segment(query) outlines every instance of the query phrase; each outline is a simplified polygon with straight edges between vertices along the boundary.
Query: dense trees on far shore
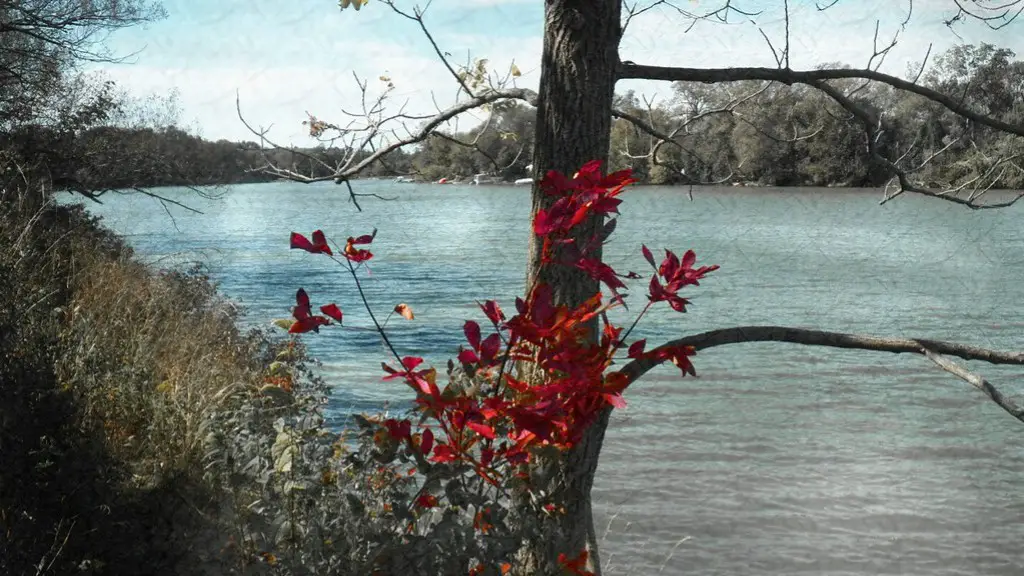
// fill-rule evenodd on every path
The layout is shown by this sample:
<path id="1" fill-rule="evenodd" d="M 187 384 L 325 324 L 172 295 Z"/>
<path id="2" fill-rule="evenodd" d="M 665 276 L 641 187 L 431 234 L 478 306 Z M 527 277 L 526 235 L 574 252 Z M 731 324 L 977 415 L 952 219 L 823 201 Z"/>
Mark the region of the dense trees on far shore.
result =
<path id="1" fill-rule="evenodd" d="M 648 104 L 632 92 L 616 96 L 617 111 L 642 118 L 673 141 L 662 143 L 624 119 L 613 120 L 610 159 L 614 170 L 630 166 L 644 183 L 657 184 L 714 183 L 749 183 L 784 186 L 879 186 L 889 178 L 886 172 L 870 162 L 863 130 L 829 97 L 810 87 L 752 82 L 709 84 L 676 83 L 672 100 Z M 311 157 L 336 166 L 347 151 L 323 146 L 298 150 L 276 149 L 260 150 L 257 142 L 208 141 L 174 126 L 154 127 L 151 122 L 145 126 L 92 126 L 73 138 L 43 126 L 32 127 L 32 139 L 40 150 L 52 151 L 63 146 L 75 149 L 66 157 L 87 158 L 90 171 L 72 167 L 54 179 L 57 188 L 71 179 L 89 187 L 127 188 L 149 186 L 257 182 L 274 178 L 257 169 L 269 163 L 308 175 L 325 176 L 328 168 Z M 973 124 L 916 95 L 898 92 L 880 83 L 861 86 L 849 81 L 855 99 L 881 116 L 885 129 L 877 144 L 888 156 L 902 157 L 906 166 L 926 165 L 916 173 L 927 185 L 952 187 L 996 170 L 1001 172 L 1000 188 L 1024 188 L 1024 171 L 1011 158 L 1024 152 L 1011 137 Z M 491 120 L 466 132 L 435 134 L 411 151 L 397 150 L 362 174 L 369 177 L 412 176 L 425 180 L 465 178 L 485 172 L 507 181 L 528 176 L 526 167 L 530 164 L 535 110 L 523 103 L 505 102 L 491 108 Z M 1014 124 L 1024 119 L 1024 65 L 1012 51 L 984 44 L 956 46 L 935 60 L 922 77 L 922 84 L 945 93 L 963 94 L 966 106 Z"/>
<path id="2" fill-rule="evenodd" d="M 754 82 L 711 84 L 676 83 L 672 100 L 649 104 L 630 91 L 615 98 L 617 111 L 645 119 L 662 134 L 674 137 L 663 144 L 625 119 L 613 120 L 610 159 L 613 169 L 631 167 L 642 181 L 649 184 L 738 183 L 785 186 L 879 186 L 888 179 L 887 172 L 870 163 L 863 130 L 829 97 L 810 87 Z M 271 164 L 317 177 L 330 174 L 325 164 L 337 166 L 347 151 L 323 146 L 299 149 L 261 149 L 256 142 L 208 141 L 178 127 L 126 122 L 122 113 L 110 125 L 90 126 L 73 136 L 46 126 L 22 126 L 17 133 L 38 153 L 77 159 L 77 163 L 48 162 L 55 187 L 69 187 L 68 182 L 90 189 L 257 182 L 274 179 L 257 168 Z M 882 117 L 885 128 L 877 146 L 908 166 L 926 165 L 915 173 L 928 185 L 952 187 L 999 169 L 1002 188 L 1024 188 L 1024 170 L 1008 159 L 1024 152 L 1011 137 L 973 124 L 916 95 L 898 92 L 883 84 L 858 85 L 851 79 L 847 87 L 858 101 Z M 466 132 L 434 134 L 412 151 L 397 150 L 362 174 L 367 177 L 413 176 L 424 181 L 463 178 L 486 172 L 508 182 L 528 175 L 526 167 L 530 164 L 535 110 L 520 102 L 506 102 L 493 106 L 490 120 Z M 1024 119 L 1024 65 L 1012 51 L 984 44 L 952 47 L 923 74 L 922 84 L 945 93 L 963 94 L 966 106 L 1014 124 Z M 357 153 L 357 160 L 370 152 Z"/>

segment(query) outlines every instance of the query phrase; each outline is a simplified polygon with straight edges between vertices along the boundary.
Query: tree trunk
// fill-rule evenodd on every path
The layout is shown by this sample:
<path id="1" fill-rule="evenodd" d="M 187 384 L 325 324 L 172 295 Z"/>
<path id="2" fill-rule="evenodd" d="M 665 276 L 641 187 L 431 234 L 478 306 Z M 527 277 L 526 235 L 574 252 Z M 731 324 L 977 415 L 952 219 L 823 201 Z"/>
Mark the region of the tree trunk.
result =
<path id="1" fill-rule="evenodd" d="M 545 29 L 533 162 L 535 182 L 549 170 L 558 170 L 570 176 L 591 159 L 607 162 L 610 143 L 612 101 L 619 63 L 618 48 L 621 35 L 620 0 L 546 0 Z M 586 549 L 591 559 L 591 570 L 600 573 L 591 508 L 590 493 L 609 414 L 607 409 L 588 431 L 583 441 L 563 456 L 557 464 L 554 482 L 556 500 L 566 504 L 566 512 L 543 520 L 542 537 L 527 545 L 522 566 L 529 574 L 560 574 L 556 561 L 561 552 L 573 559 Z M 600 290 L 598 283 L 579 271 L 561 265 L 541 266 L 541 245 L 531 231 L 527 277 L 527 289 L 539 282 L 551 286 L 556 304 L 576 307 Z M 555 199 L 544 196 L 535 183 L 533 188 L 532 215 L 551 205 Z M 595 218 L 579 227 L 579 236 L 591 238 L 603 223 L 603 218 Z M 597 322 L 592 335 L 597 336 Z"/>

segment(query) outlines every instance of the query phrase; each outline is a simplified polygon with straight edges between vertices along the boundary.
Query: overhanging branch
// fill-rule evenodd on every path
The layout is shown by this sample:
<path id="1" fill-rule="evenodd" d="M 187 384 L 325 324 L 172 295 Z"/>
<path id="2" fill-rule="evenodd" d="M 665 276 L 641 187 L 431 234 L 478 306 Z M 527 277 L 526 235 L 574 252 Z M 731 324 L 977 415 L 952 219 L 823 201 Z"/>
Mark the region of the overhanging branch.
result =
<path id="1" fill-rule="evenodd" d="M 730 344 L 764 342 L 784 342 L 805 345 L 896 353 L 911 353 L 926 356 L 945 370 L 963 379 L 984 392 L 1002 408 L 1019 420 L 1024 421 L 1024 409 L 1007 398 L 982 378 L 951 362 L 942 356 L 953 356 L 968 360 L 977 360 L 1000 365 L 1024 365 L 1024 352 L 999 351 L 953 342 L 927 339 L 905 338 L 892 338 L 780 326 L 743 326 L 709 331 L 676 339 L 650 351 L 651 357 L 659 351 L 686 346 L 701 350 Z M 632 383 L 664 361 L 646 357 L 630 361 L 619 370 L 628 377 L 628 382 Z"/>
<path id="2" fill-rule="evenodd" d="M 810 85 L 824 93 L 849 112 L 861 123 L 865 131 L 869 155 L 899 182 L 899 190 L 893 195 L 886 195 L 882 202 L 883 204 L 905 191 L 933 197 L 963 205 L 973 209 L 990 209 L 1006 207 L 1014 204 L 1024 196 L 1024 192 L 1018 193 L 1008 200 L 1001 202 L 982 204 L 977 201 L 993 186 L 997 179 L 989 178 L 1007 159 L 1002 159 L 992 165 L 986 173 L 950 190 L 935 191 L 913 184 L 905 170 L 879 152 L 876 142 L 879 132 L 882 128 L 880 120 L 876 119 L 867 111 L 837 89 L 826 82 L 816 82 Z M 960 198 L 955 194 L 975 183 L 974 191 L 966 198 Z"/>
<path id="3" fill-rule="evenodd" d="M 536 107 L 537 94 L 531 90 L 520 88 L 513 88 L 488 92 L 464 101 L 448 108 L 436 115 L 407 137 L 396 141 L 380 148 L 360 162 L 335 175 L 333 178 L 338 184 L 357 174 L 367 167 L 388 154 L 398 149 L 421 141 L 428 137 L 436 128 L 445 122 L 461 114 L 484 105 L 503 100 L 515 99 L 524 101 Z"/>
<path id="4" fill-rule="evenodd" d="M 636 79 L 711 83 L 749 81 L 774 81 L 789 85 L 797 83 L 815 86 L 822 81 L 840 79 L 862 79 L 880 82 L 901 90 L 917 94 L 941 105 L 956 114 L 977 123 L 1008 133 L 1024 137 L 1024 125 L 1011 124 L 971 110 L 961 102 L 940 92 L 898 77 L 872 70 L 860 69 L 826 69 L 803 71 L 781 68 L 744 67 L 711 69 L 651 66 L 623 62 L 620 66 L 619 79 Z"/>

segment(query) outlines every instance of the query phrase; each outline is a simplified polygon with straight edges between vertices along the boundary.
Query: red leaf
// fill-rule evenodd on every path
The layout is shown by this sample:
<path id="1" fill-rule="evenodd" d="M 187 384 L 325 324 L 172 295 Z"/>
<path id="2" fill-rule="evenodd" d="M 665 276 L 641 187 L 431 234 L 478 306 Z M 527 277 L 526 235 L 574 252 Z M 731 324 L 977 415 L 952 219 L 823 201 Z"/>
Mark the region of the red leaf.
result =
<path id="1" fill-rule="evenodd" d="M 658 267 L 656 264 L 652 252 L 645 246 L 647 245 L 642 245 L 642 252 L 644 257 L 656 271 Z"/>
<path id="2" fill-rule="evenodd" d="M 375 227 L 370 235 L 363 235 L 358 237 L 354 239 L 350 238 L 349 241 L 353 244 L 370 244 L 374 239 L 377 233 L 377 229 Z"/>
<path id="3" fill-rule="evenodd" d="M 314 254 L 321 253 L 332 255 L 332 251 L 326 241 L 324 233 L 320 230 L 315 230 L 312 235 L 312 242 L 304 236 L 296 232 L 292 232 L 290 238 L 290 248 L 295 249 L 300 249 Z"/>
<path id="4" fill-rule="evenodd" d="M 640 358 L 643 354 L 646 342 L 646 339 L 642 339 L 635 342 L 629 346 L 627 354 L 629 358 Z"/>
<path id="5" fill-rule="evenodd" d="M 309 252 L 314 252 L 314 245 L 306 238 L 303 235 L 296 232 L 292 232 L 290 238 L 290 249 L 300 249 Z"/>
<path id="6" fill-rule="evenodd" d="M 435 495 L 429 494 L 422 494 L 416 499 L 415 506 L 422 508 L 432 508 L 438 506 L 438 501 Z"/>
<path id="7" fill-rule="evenodd" d="M 493 300 L 489 300 L 481 305 L 482 310 L 490 321 L 496 325 L 505 320 L 505 316 L 498 304 Z"/>
<path id="8" fill-rule="evenodd" d="M 342 323 L 343 318 L 343 314 L 341 310 L 335 303 L 331 303 L 320 307 L 322 313 L 337 321 L 339 324 Z"/>
<path id="9" fill-rule="evenodd" d="M 481 465 L 485 467 L 489 466 L 493 459 L 494 455 L 494 450 L 487 448 L 481 448 L 481 457 L 480 461 Z"/>
<path id="10" fill-rule="evenodd" d="M 368 250 L 355 248 L 355 245 L 366 244 L 370 244 L 373 240 L 378 230 L 374 229 L 373 233 L 369 235 L 364 235 L 357 238 L 349 237 L 347 240 L 346 245 L 343 251 L 345 257 L 349 260 L 357 263 L 366 261 L 372 258 L 373 254 Z"/>
<path id="11" fill-rule="evenodd" d="M 414 320 L 414 315 L 411 309 L 406 303 L 401 303 L 395 306 L 394 311 L 399 314 L 403 317 L 408 320 Z"/>
<path id="12" fill-rule="evenodd" d="M 521 315 L 525 314 L 527 310 L 526 303 L 521 297 L 516 297 L 515 305 L 517 312 Z"/>
<path id="13" fill-rule="evenodd" d="M 479 362 L 479 358 L 474 351 L 464 349 L 459 352 L 458 357 L 459 362 L 465 364 L 474 364 Z"/>
<path id="14" fill-rule="evenodd" d="M 560 553 L 558 557 L 558 561 L 567 572 L 575 576 L 593 576 L 593 572 L 589 571 L 585 569 L 588 557 L 588 550 L 583 550 L 576 559 L 570 559 L 565 553 Z"/>
<path id="15" fill-rule="evenodd" d="M 689 304 L 689 300 L 674 295 L 670 298 L 668 300 L 670 307 L 674 310 L 678 312 L 685 313 L 686 311 L 685 305 Z"/>
<path id="16" fill-rule="evenodd" d="M 618 288 L 626 288 L 625 284 L 620 280 L 616 272 L 608 265 L 595 258 L 582 258 L 576 263 L 576 267 L 585 272 L 588 276 L 605 284 L 615 293 Z"/>
<path id="17" fill-rule="evenodd" d="M 610 188 L 624 186 L 637 181 L 632 176 L 632 169 L 624 169 L 610 174 L 604 179 L 602 183 L 604 186 Z"/>
<path id="18" fill-rule="evenodd" d="M 456 454 L 450 445 L 443 443 L 439 443 L 434 446 L 434 454 L 430 459 L 432 462 L 439 463 L 451 462 L 456 460 Z"/>
<path id="19" fill-rule="evenodd" d="M 682 259 L 682 266 L 687 269 L 691 268 L 696 261 L 696 256 L 694 250 L 688 250 L 684 255 Z"/>
<path id="20" fill-rule="evenodd" d="M 504 411 L 507 405 L 504 399 L 492 396 L 484 400 L 484 405 L 480 410 L 480 414 L 486 419 L 491 419 L 495 418 Z"/>
<path id="21" fill-rule="evenodd" d="M 499 334 L 491 334 L 480 345 L 481 360 L 485 363 L 489 363 L 496 357 L 501 345 L 501 340 Z"/>
<path id="22" fill-rule="evenodd" d="M 324 233 L 320 230 L 317 230 L 312 233 L 312 243 L 314 248 L 317 252 L 329 255 L 333 255 L 332 251 L 327 243 Z"/>
<path id="23" fill-rule="evenodd" d="M 586 219 L 592 210 L 592 205 L 588 203 L 581 206 L 576 209 L 569 223 L 569 228 L 574 228 Z"/>
<path id="24" fill-rule="evenodd" d="M 299 320 L 300 320 L 311 315 L 311 307 L 309 297 L 303 288 L 298 288 L 296 295 L 296 307 L 292 314 Z"/>
<path id="25" fill-rule="evenodd" d="M 486 438 L 492 440 L 495 438 L 495 434 L 494 429 L 484 424 L 473 422 L 469 422 L 466 426 Z"/>
<path id="26" fill-rule="evenodd" d="M 429 454 L 433 446 L 434 442 L 434 436 L 432 431 L 427 427 L 422 434 L 420 446 L 421 453 L 425 455 Z"/>
<path id="27" fill-rule="evenodd" d="M 625 408 L 627 404 L 624 398 L 619 394 L 607 394 L 601 394 L 609 404 L 615 408 L 620 409 Z"/>
<path id="28" fill-rule="evenodd" d="M 695 368 L 688 357 L 696 354 L 696 349 L 691 346 L 680 346 L 669 349 L 665 353 L 672 363 L 680 369 L 684 378 L 687 373 L 692 376 L 696 376 Z"/>
<path id="29" fill-rule="evenodd" d="M 521 393 L 528 391 L 531 387 L 529 384 L 524 381 L 517 380 L 510 375 L 509 374 L 505 374 L 506 385 L 514 391 Z"/>
<path id="30" fill-rule="evenodd" d="M 469 320 L 464 323 L 464 333 L 467 339 L 468 343 L 472 346 L 474 350 L 479 350 L 481 342 L 481 333 L 479 325 L 475 321 Z"/>
<path id="31" fill-rule="evenodd" d="M 539 210 L 534 219 L 533 229 L 536 235 L 541 236 L 551 233 L 557 227 L 557 222 L 550 215 L 549 210 Z"/>
<path id="32" fill-rule="evenodd" d="M 528 307 L 531 309 L 534 320 L 539 323 L 547 320 L 554 312 L 554 308 L 552 304 L 552 289 L 546 284 L 538 284 L 534 289 L 529 301 Z M 524 305 L 524 308 L 528 306 Z"/>
<path id="33" fill-rule="evenodd" d="M 390 436 L 398 440 L 402 440 L 410 437 L 411 433 L 411 422 L 408 420 L 403 420 L 399 421 L 394 419 L 387 419 L 384 424 Z"/>
<path id="34" fill-rule="evenodd" d="M 424 375 L 432 372 L 428 370 L 415 373 L 411 376 L 406 376 L 406 381 L 410 386 L 428 396 L 436 397 L 438 395 L 439 391 L 436 385 Z"/>
<path id="35" fill-rule="evenodd" d="M 307 316 L 298 320 L 289 328 L 288 332 L 294 334 L 310 332 L 311 331 L 318 332 L 320 326 L 329 324 L 329 320 L 322 316 Z"/>
<path id="36" fill-rule="evenodd" d="M 350 238 L 344 250 L 344 255 L 349 261 L 358 263 L 370 260 L 373 256 L 372 252 L 367 250 L 354 248 L 354 241 Z"/>
<path id="37" fill-rule="evenodd" d="M 407 356 L 402 359 L 402 363 L 404 367 L 408 370 L 412 370 L 416 367 L 423 362 L 423 358 L 419 357 L 415 357 Z"/>
<path id="38" fill-rule="evenodd" d="M 660 266 L 658 271 L 661 276 L 667 280 L 673 279 L 679 267 L 679 259 L 675 253 L 667 249 L 665 250 L 666 256 Z"/>

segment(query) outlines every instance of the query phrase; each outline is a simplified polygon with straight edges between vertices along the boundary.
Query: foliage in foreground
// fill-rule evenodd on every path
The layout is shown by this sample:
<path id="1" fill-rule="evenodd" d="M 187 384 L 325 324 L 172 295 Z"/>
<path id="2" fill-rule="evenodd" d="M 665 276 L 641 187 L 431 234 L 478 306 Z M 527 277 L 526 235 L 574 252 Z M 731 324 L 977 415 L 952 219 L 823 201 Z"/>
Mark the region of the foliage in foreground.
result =
<path id="1" fill-rule="evenodd" d="M 0 461 L 0 574 L 366 574 L 365 566 L 396 531 L 392 523 L 374 517 L 375 504 L 403 487 L 370 465 L 357 465 L 343 459 L 353 449 L 327 430 L 320 412 L 326 390 L 312 375 L 301 346 L 257 332 L 242 335 L 236 327 L 237 311 L 198 270 L 154 272 L 132 258 L 131 250 L 78 207 L 47 206 L 30 212 L 18 208 L 35 202 L 0 204 Z"/>
<path id="2" fill-rule="evenodd" d="M 610 369 L 625 347 L 629 359 L 669 360 L 685 374 L 695 375 L 692 346 L 663 346 L 646 352 L 644 339 L 626 345 L 632 329 L 654 304 L 664 302 L 677 312 L 685 312 L 689 301 L 678 292 L 694 285 L 719 266 L 697 266 L 693 250 L 680 257 L 668 249 L 659 266 L 646 245 L 641 252 L 654 271 L 648 284 L 647 302 L 628 331 L 609 322 L 607 310 L 625 305 L 625 279 L 641 279 L 638 273 L 619 274 L 595 255 L 616 228 L 616 219 L 607 221 L 592 238 L 580 234 L 579 226 L 590 219 L 618 213 L 619 195 L 634 181 L 628 169 L 602 177 L 600 161 L 589 162 L 572 179 L 552 170 L 540 184 L 542 191 L 556 199 L 550 208 L 539 210 L 532 229 L 543 244 L 542 259 L 545 264 L 579 269 L 608 288 L 612 296 L 606 301 L 600 291 L 575 308 L 554 304 L 553 287 L 541 281 L 529 288 L 527 297 L 515 300 L 516 314 L 509 318 L 495 300 L 479 305 L 490 325 L 486 336 L 477 321 L 465 321 L 464 331 L 468 345 L 448 367 L 449 384 L 440 386 L 436 368 L 422 368 L 423 358 L 400 356 L 365 296 L 356 270 L 374 257 L 369 248 L 377 233 L 348 238 L 343 248 L 333 249 L 320 229 L 309 238 L 293 232 L 290 247 L 329 257 L 347 269 L 378 333 L 399 366 L 383 365 L 386 380 L 402 379 L 415 393 L 412 418 L 360 419 L 364 437 L 374 441 L 373 457 L 396 477 L 406 476 L 418 489 L 411 499 L 393 502 L 382 512 L 405 527 L 401 545 L 418 553 L 395 555 L 401 563 L 387 562 L 385 573 L 446 574 L 594 574 L 588 570 L 588 550 L 564 549 L 571 542 L 558 518 L 579 505 L 583 496 L 562 485 L 567 452 L 581 442 L 586 429 L 608 410 L 625 406 L 622 394 L 632 380 L 626 371 Z M 309 295 L 300 287 L 291 319 L 277 321 L 292 334 L 319 332 L 320 327 L 343 324 L 343 312 L 336 303 L 323 304 L 315 314 Z M 538 558 L 528 543 L 549 540 L 556 542 Z M 407 305 L 399 304 L 393 310 L 411 321 L 414 317 Z M 599 320 L 603 325 L 598 338 L 593 337 Z M 287 443 L 286 428 L 280 438 Z"/>
<path id="3" fill-rule="evenodd" d="M 0 571 L 11 574 L 502 574 L 517 569 L 517 553 L 564 504 L 535 464 L 571 445 L 596 412 L 609 403 L 621 406 L 621 382 L 600 375 L 628 334 L 608 325 L 598 348 L 572 344 L 609 305 L 595 300 L 577 311 L 546 307 L 541 286 L 518 304 L 520 315 L 508 320 L 495 302 L 485 303 L 482 310 L 497 330 L 485 338 L 472 320 L 465 325 L 469 346 L 449 368 L 450 384 L 441 391 L 434 372 L 417 369 L 417 359 L 402 358 L 390 377 L 404 379 L 418 391 L 413 418 L 433 418 L 434 425 L 415 430 L 405 414 L 360 417 L 357 439 L 329 432 L 321 410 L 327 394 L 297 340 L 282 341 L 262 332 L 239 333 L 237 308 L 222 298 L 200 270 L 154 272 L 134 259 L 130 249 L 77 206 L 54 206 L 27 211 L 17 202 L 3 203 L 0 260 L 0 448 Z M 534 229 L 554 242 L 565 242 L 579 213 L 613 212 L 628 174 L 597 182 L 594 165 L 553 193 L 575 190 Z M 649 294 L 651 302 L 666 301 L 682 312 L 687 302 L 674 293 L 714 268 L 693 269 L 691 254 L 680 260 L 668 253 Z M 343 319 L 339 307 L 325 304 L 317 316 L 300 289 L 291 332 L 306 332 Z M 548 388 L 528 389 L 520 362 L 530 346 L 540 351 L 532 360 L 544 372 L 563 371 L 567 379 Z M 348 264 L 367 261 L 370 236 L 350 239 L 342 252 Z M 295 247 L 331 253 L 321 233 L 311 242 L 295 235 Z M 613 271 L 592 268 L 616 292 L 624 287 Z M 560 559 L 562 568 L 582 574 L 582 557 Z M 688 372 L 690 350 L 678 350 L 678 365 Z M 394 312 L 411 320 L 414 313 L 400 304 Z M 573 265 L 591 267 L 584 251 Z M 642 354 L 642 344 L 629 347 L 632 358 Z"/>

